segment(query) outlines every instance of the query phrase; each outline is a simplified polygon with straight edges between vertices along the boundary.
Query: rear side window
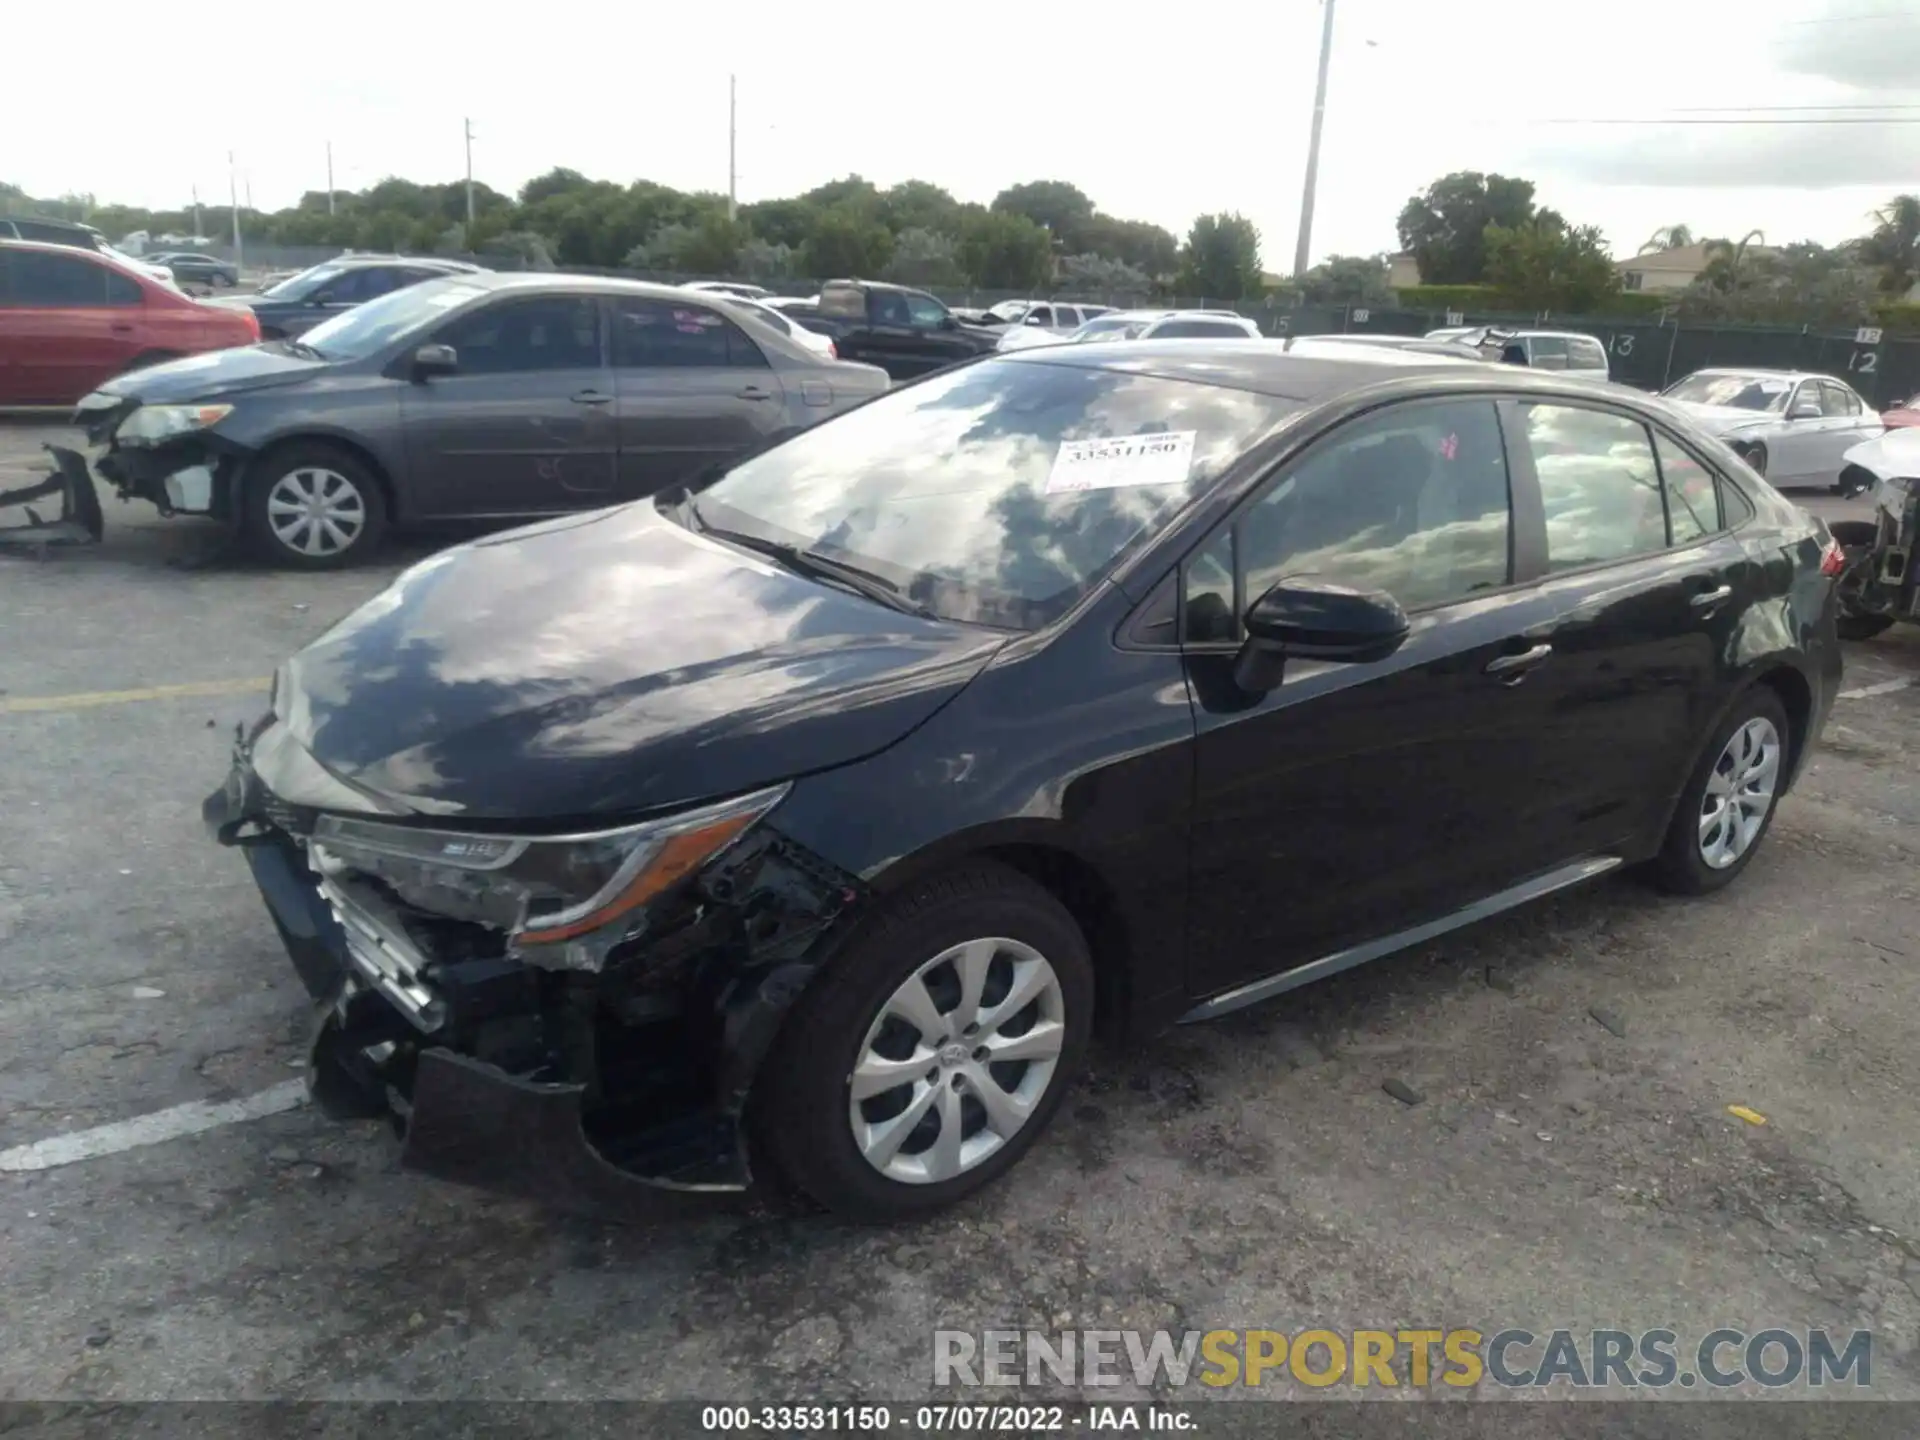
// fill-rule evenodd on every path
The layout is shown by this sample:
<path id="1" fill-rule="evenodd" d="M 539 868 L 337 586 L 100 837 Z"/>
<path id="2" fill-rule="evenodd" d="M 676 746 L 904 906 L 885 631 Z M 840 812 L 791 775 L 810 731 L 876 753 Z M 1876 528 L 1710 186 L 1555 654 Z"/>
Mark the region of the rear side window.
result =
<path id="1" fill-rule="evenodd" d="M 1545 512 L 1548 570 L 1561 571 L 1658 552 L 1668 544 L 1660 475 L 1647 427 L 1625 416 L 1582 407 L 1522 403 L 1526 437 L 1533 456 Z"/>
<path id="2" fill-rule="evenodd" d="M 763 353 L 735 326 L 710 308 L 676 302 L 623 298 L 616 303 L 613 353 L 614 365 L 624 368 L 764 368 L 768 364 Z"/>
<path id="3" fill-rule="evenodd" d="M 1722 528 L 1718 488 L 1713 474 L 1679 446 L 1662 435 L 1655 434 L 1655 443 L 1667 508 L 1671 543 L 1683 545 Z"/>
<path id="4" fill-rule="evenodd" d="M 131 277 L 118 270 L 107 267 L 105 303 L 117 306 L 136 306 L 144 304 L 144 295 L 138 283 Z"/>
<path id="5" fill-rule="evenodd" d="M 11 253 L 9 290 L 11 303 L 18 306 L 45 307 L 99 307 L 109 303 L 108 280 L 117 273 L 105 266 L 72 254 L 19 250 Z"/>
<path id="6" fill-rule="evenodd" d="M 1609 367 L 1605 351 L 1597 340 L 1581 337 L 1569 340 L 1570 369 L 1586 371 L 1607 371 Z"/>

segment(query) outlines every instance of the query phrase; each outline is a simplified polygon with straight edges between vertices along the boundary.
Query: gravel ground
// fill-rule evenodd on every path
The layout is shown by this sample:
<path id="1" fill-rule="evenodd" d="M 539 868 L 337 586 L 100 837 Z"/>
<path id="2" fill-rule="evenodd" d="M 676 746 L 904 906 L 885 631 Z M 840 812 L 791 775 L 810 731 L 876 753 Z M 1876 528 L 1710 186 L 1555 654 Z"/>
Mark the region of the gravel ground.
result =
<path id="1" fill-rule="evenodd" d="M 1000 1187 L 911 1230 L 873 1231 L 739 1201 L 660 1200 L 658 1212 L 621 1226 L 557 1215 L 401 1174 L 379 1126 L 337 1127 L 300 1108 L 49 1170 L 0 1177 L 0 1399 L 309 1398 L 911 1399 L 929 1394 L 933 1330 L 1014 1324 L 1111 1328 L 1672 1327 L 1686 1344 L 1717 1327 L 1872 1328 L 1874 1395 L 1920 1398 L 1920 1046 L 1918 689 L 1920 635 L 1908 630 L 1850 650 L 1847 688 L 1821 751 L 1747 875 L 1728 894 L 1682 903 L 1614 879 L 1128 1053 L 1105 1053 L 1036 1152 Z M 244 568 L 182 569 L 214 532 L 108 501 L 105 546 L 0 563 L 0 1150 L 196 1101 L 248 1097 L 296 1078 L 307 1006 L 240 863 L 202 838 L 197 809 L 275 662 L 371 594 L 432 538 L 374 568 L 314 578 Z M 0 425 L 0 489 L 25 478 L 49 429 Z M 29 700 L 134 690 L 146 699 L 33 707 Z M 1425 1097 L 1409 1106 L 1382 1091 L 1392 1079 Z M 1737 1103 L 1768 1117 L 1757 1127 L 1727 1113 Z"/>

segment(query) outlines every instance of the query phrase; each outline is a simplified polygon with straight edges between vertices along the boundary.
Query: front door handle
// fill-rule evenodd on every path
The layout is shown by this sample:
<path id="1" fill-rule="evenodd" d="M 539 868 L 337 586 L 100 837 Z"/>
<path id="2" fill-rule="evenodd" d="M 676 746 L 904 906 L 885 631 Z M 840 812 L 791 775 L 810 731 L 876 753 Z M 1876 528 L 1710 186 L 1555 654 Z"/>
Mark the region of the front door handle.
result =
<path id="1" fill-rule="evenodd" d="M 1541 642 L 1522 652 L 1502 654 L 1489 661 L 1484 670 L 1487 674 L 1508 676 L 1506 683 L 1517 683 L 1530 670 L 1550 657 L 1552 653 L 1552 644 Z"/>
<path id="2" fill-rule="evenodd" d="M 1733 591 L 1731 585 L 1723 584 L 1716 588 L 1698 593 L 1691 597 L 1689 603 L 1694 609 L 1703 611 L 1712 609 L 1732 597 Z"/>
<path id="3" fill-rule="evenodd" d="M 750 385 L 736 392 L 737 398 L 753 401 L 765 400 L 772 398 L 770 392 L 758 386 Z"/>
<path id="4" fill-rule="evenodd" d="M 570 397 L 573 403 L 592 406 L 601 406 L 609 403 L 613 397 L 597 390 L 587 389 L 579 392 Z"/>

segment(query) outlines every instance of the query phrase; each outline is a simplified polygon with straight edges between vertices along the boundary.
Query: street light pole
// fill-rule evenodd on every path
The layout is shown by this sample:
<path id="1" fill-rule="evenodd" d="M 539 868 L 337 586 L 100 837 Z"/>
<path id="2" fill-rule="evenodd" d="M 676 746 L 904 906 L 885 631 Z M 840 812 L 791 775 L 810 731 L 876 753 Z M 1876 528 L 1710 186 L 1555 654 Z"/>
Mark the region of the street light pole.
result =
<path id="1" fill-rule="evenodd" d="M 735 75 L 729 74 L 729 221 L 737 218 L 737 80 Z"/>
<path id="2" fill-rule="evenodd" d="M 1335 15 L 1335 0 L 1323 0 L 1323 26 L 1314 103 L 1293 274 L 1297 281 L 1309 268 L 1312 227 Z"/>
<path id="3" fill-rule="evenodd" d="M 471 148 L 473 137 L 470 117 L 464 121 L 466 157 L 466 210 L 468 235 L 471 237 L 475 214 Z"/>
<path id="4" fill-rule="evenodd" d="M 331 217 L 335 214 L 335 197 L 333 165 L 330 139 L 326 144 L 327 189 L 328 212 Z"/>
<path id="5" fill-rule="evenodd" d="M 229 150 L 230 206 L 235 265 L 240 266 L 243 262 L 243 256 L 237 174 L 235 167 L 234 151 Z"/>

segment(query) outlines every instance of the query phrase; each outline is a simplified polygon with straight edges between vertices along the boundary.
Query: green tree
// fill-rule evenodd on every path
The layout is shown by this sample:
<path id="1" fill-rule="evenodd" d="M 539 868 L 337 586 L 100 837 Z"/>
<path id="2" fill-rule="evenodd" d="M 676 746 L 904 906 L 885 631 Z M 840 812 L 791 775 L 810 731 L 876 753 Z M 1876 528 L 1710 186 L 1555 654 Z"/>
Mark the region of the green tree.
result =
<path id="1" fill-rule="evenodd" d="M 1527 180 L 1463 170 L 1434 181 L 1422 194 L 1409 199 L 1398 217 L 1397 232 L 1402 249 L 1415 255 L 1423 283 L 1432 285 L 1477 284 L 1487 281 L 1485 231 L 1490 224 L 1514 230 L 1535 218 L 1534 185 Z"/>
<path id="2" fill-rule="evenodd" d="M 957 244 L 950 236 L 925 228 L 910 228 L 897 235 L 892 256 L 881 277 L 899 283 L 923 287 L 954 285 L 962 280 Z"/>
<path id="3" fill-rule="evenodd" d="M 1058 286 L 1064 294 L 1103 300 L 1144 300 L 1150 296 L 1152 289 L 1151 277 L 1143 270 L 1118 259 L 1095 253 L 1065 256 L 1059 264 Z"/>
<path id="4" fill-rule="evenodd" d="M 1875 228 L 1861 246 L 1861 257 L 1881 271 L 1881 287 L 1886 293 L 1902 296 L 1912 289 L 1920 275 L 1920 194 L 1899 194 L 1874 213 Z"/>
<path id="5" fill-rule="evenodd" d="M 1393 302 L 1394 294 L 1387 282 L 1390 268 L 1389 258 L 1384 255 L 1365 257 L 1333 255 L 1301 276 L 1295 286 L 1302 300 L 1310 304 L 1356 306 L 1387 306 Z"/>
<path id="6" fill-rule="evenodd" d="M 948 190 L 928 182 L 909 180 L 891 187 L 879 195 L 881 212 L 887 224 L 898 236 L 916 229 L 954 238 L 958 234 L 960 205 Z"/>
<path id="7" fill-rule="evenodd" d="M 1175 236 L 1164 228 L 1147 222 L 1124 220 L 1097 213 L 1082 231 L 1083 252 L 1119 261 L 1156 279 L 1172 277 L 1178 269 L 1180 246 Z"/>
<path id="8" fill-rule="evenodd" d="M 531 206 L 553 197 L 586 188 L 593 184 L 580 172 L 566 167 L 556 167 L 528 181 L 522 186 L 518 196 L 520 206 Z"/>
<path id="9" fill-rule="evenodd" d="M 1579 313 L 1597 312 L 1619 289 L 1619 278 L 1601 232 L 1594 226 L 1570 227 L 1550 213 L 1513 227 L 1490 224 L 1483 235 L 1487 258 L 1487 280 L 1505 297 L 1522 308 Z"/>
<path id="10" fill-rule="evenodd" d="M 1067 182 L 1055 180 L 1039 180 L 1015 185 L 1001 191 L 990 206 L 995 212 L 1022 217 L 1047 230 L 1068 253 L 1081 253 L 1088 249 L 1089 232 L 1096 210 L 1091 199 L 1077 187 Z"/>
<path id="11" fill-rule="evenodd" d="M 790 198 L 757 202 L 740 207 L 740 216 L 754 235 L 771 244 L 784 246 L 797 252 L 804 246 L 819 218 L 819 207 L 804 199 Z"/>
<path id="12" fill-rule="evenodd" d="M 820 215 L 802 250 L 802 266 L 810 276 L 820 279 L 853 279 L 878 277 L 891 258 L 894 242 L 890 230 L 873 218 L 856 197 L 851 203 L 826 210 Z"/>
<path id="13" fill-rule="evenodd" d="M 1179 283 L 1182 293 L 1212 299 L 1230 301 L 1262 294 L 1262 286 L 1258 230 L 1251 221 L 1236 213 L 1200 215 L 1190 230 L 1182 260 Z"/>
<path id="14" fill-rule="evenodd" d="M 1047 230 L 1025 216 L 1004 211 L 993 211 L 971 218 L 959 242 L 958 253 L 961 266 L 973 284 L 982 288 L 1019 291 L 1043 288 L 1051 276 L 1053 259 L 1052 240 Z"/>

